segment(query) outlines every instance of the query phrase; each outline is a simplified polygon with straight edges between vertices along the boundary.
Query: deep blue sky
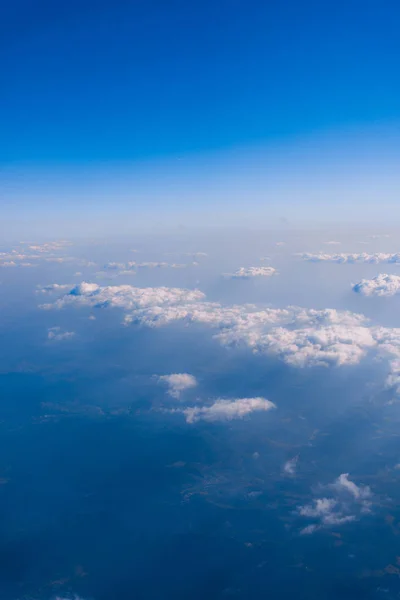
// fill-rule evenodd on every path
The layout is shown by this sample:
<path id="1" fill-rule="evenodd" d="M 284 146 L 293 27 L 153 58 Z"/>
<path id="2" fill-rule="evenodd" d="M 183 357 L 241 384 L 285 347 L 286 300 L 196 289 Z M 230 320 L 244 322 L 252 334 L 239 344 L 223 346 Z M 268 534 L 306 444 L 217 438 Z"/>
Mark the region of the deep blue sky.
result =
<path id="1" fill-rule="evenodd" d="M 1 130 L 0 166 L 7 167 L 2 199 L 19 199 L 14 183 L 24 175 L 27 163 L 40 180 L 35 183 L 38 194 L 49 190 L 48 177 L 59 168 L 83 169 L 96 167 L 102 173 L 117 162 L 174 159 L 257 145 L 270 147 L 325 132 L 352 129 L 355 138 L 377 125 L 390 126 L 400 118 L 400 80 L 398 76 L 400 41 L 398 30 L 400 7 L 396 1 L 366 0 L 334 1 L 304 0 L 264 1 L 260 0 L 146 1 L 74 0 L 67 2 L 17 0 L 3 5 L 0 18 Z M 16 173 L 7 179 L 10 166 Z M 57 197 L 56 184 L 50 194 Z"/>

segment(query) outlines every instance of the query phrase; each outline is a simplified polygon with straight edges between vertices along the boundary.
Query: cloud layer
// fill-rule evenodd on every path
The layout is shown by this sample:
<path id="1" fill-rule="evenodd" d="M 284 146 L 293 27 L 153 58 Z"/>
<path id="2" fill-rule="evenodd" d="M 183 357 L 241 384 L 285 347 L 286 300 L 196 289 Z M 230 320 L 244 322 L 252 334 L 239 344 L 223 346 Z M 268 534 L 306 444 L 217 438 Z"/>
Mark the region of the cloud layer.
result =
<path id="1" fill-rule="evenodd" d="M 302 253 L 295 255 L 306 261 L 313 262 L 332 262 L 341 264 L 346 263 L 364 263 L 377 264 L 381 263 L 394 264 L 400 264 L 400 253 L 377 253 L 369 254 L 364 252 L 362 253 L 337 253 L 333 254 L 323 253 Z"/>
<path id="2" fill-rule="evenodd" d="M 222 345 L 247 347 L 254 352 L 275 357 L 294 367 L 337 366 L 357 364 L 370 352 L 388 361 L 387 385 L 400 391 L 400 329 L 371 326 L 363 315 L 332 309 L 316 310 L 290 306 L 286 308 L 262 308 L 249 304 L 228 306 L 206 301 L 202 291 L 177 288 L 139 288 L 128 285 L 102 287 L 96 284 L 83 282 L 52 303 L 41 305 L 45 309 L 59 309 L 70 306 L 119 308 L 125 311 L 124 325 L 137 324 L 149 327 L 165 326 L 175 322 L 201 324 L 214 330 L 214 336 Z"/>

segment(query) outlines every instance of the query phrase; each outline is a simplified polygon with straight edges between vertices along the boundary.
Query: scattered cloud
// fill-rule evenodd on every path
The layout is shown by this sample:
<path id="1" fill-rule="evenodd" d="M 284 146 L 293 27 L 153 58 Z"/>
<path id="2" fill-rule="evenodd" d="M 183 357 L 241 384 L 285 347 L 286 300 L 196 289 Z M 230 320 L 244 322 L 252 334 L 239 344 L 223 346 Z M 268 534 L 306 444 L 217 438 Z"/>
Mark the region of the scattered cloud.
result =
<path id="1" fill-rule="evenodd" d="M 322 497 L 314 499 L 312 503 L 298 507 L 298 515 L 315 521 L 301 530 L 301 534 L 310 534 L 321 528 L 327 527 L 338 526 L 360 519 L 362 516 L 371 512 L 372 498 L 372 494 L 369 486 L 359 485 L 359 486 L 349 479 L 349 473 L 343 473 L 333 483 L 321 488 L 332 493 L 334 497 Z"/>
<path id="2" fill-rule="evenodd" d="M 308 262 L 332 262 L 341 264 L 348 263 L 364 263 L 377 264 L 381 263 L 392 264 L 400 264 L 400 253 L 376 253 L 370 254 L 364 252 L 360 253 L 339 253 L 335 254 L 319 253 L 315 254 L 309 253 L 301 253 L 295 255 Z"/>
<path id="3" fill-rule="evenodd" d="M 230 273 L 224 274 L 225 277 L 233 279 L 237 279 L 241 278 L 243 279 L 247 279 L 255 277 L 269 277 L 278 273 L 274 267 L 242 267 L 233 273 L 229 274 Z"/>
<path id="4" fill-rule="evenodd" d="M 174 374 L 159 376 L 158 380 L 168 386 L 168 392 L 171 397 L 178 399 L 183 391 L 196 387 L 198 384 L 196 379 L 193 375 L 185 373 L 176 373 Z"/>
<path id="5" fill-rule="evenodd" d="M 388 274 L 380 274 L 372 279 L 363 279 L 358 283 L 353 285 L 353 291 L 365 296 L 392 296 L 400 292 L 400 276 Z"/>
<path id="6" fill-rule="evenodd" d="M 332 241 L 325 241 L 324 244 L 327 245 L 339 245 L 342 243 L 338 241 L 330 240 Z"/>
<path id="7" fill-rule="evenodd" d="M 42 253 L 47 253 L 61 250 L 68 246 L 72 245 L 70 241 L 64 240 L 56 241 L 41 244 L 32 244 L 34 245 L 28 244 L 29 250 Z"/>
<path id="8" fill-rule="evenodd" d="M 191 407 L 179 410 L 176 412 L 182 412 L 185 416 L 187 423 L 194 423 L 201 420 L 210 422 L 223 421 L 230 421 L 234 419 L 241 419 L 254 412 L 261 411 L 267 411 L 277 407 L 275 404 L 261 397 L 245 398 L 231 400 L 227 400 L 219 399 L 210 406 L 200 406 Z"/>
<path id="9" fill-rule="evenodd" d="M 70 339 L 75 336 L 75 332 L 69 332 L 67 331 L 63 332 L 60 327 L 56 326 L 48 329 L 48 336 L 47 336 L 49 340 L 60 341 L 68 339 Z"/>

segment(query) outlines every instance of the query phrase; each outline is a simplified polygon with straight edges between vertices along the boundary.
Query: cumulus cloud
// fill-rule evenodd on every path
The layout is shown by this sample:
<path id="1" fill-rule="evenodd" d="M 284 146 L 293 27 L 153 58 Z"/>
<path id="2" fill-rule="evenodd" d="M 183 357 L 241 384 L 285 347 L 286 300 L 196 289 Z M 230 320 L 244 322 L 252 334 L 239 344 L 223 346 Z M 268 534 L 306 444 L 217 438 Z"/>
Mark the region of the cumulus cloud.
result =
<path id="1" fill-rule="evenodd" d="M 372 494 L 369 486 L 358 485 L 349 479 L 349 473 L 343 473 L 333 483 L 323 487 L 335 495 L 332 497 L 323 497 L 314 499 L 312 503 L 298 507 L 297 511 L 300 516 L 315 521 L 301 530 L 300 534 L 309 534 L 323 527 L 337 526 L 357 520 L 366 514 L 371 512 L 372 498 Z"/>
<path id="2" fill-rule="evenodd" d="M 392 296 L 400 292 L 400 276 L 388 274 L 380 274 L 372 279 L 363 279 L 359 282 L 353 285 L 353 291 L 365 296 Z"/>
<path id="3" fill-rule="evenodd" d="M 245 398 L 230 400 L 219 399 L 210 406 L 200 406 L 190 407 L 180 410 L 185 416 L 187 423 L 194 423 L 201 420 L 210 422 L 223 421 L 230 421 L 234 419 L 240 419 L 245 417 L 254 412 L 261 411 L 267 411 L 277 407 L 274 403 L 261 397 Z"/>
<path id="4" fill-rule="evenodd" d="M 165 287 L 153 288 L 138 288 L 130 285 L 112 286 L 106 286 L 102 287 L 94 283 L 83 282 L 73 287 L 69 292 L 51 304 L 42 305 L 41 308 L 48 309 L 59 309 L 71 305 L 75 305 L 93 307 L 109 307 L 120 308 L 126 310 L 136 310 L 139 319 L 141 309 L 146 309 L 165 310 L 166 307 L 183 304 L 187 302 L 194 302 L 204 298 L 204 294 L 198 290 L 190 290 L 179 288 L 169 288 Z"/>
<path id="5" fill-rule="evenodd" d="M 248 279 L 254 277 L 269 277 L 278 273 L 274 267 L 242 267 L 235 272 L 231 273 L 224 274 L 225 277 L 233 279 L 240 279 L 238 278 Z"/>
<path id="6" fill-rule="evenodd" d="M 41 305 L 45 309 L 60 309 L 69 306 L 104 307 L 120 308 L 126 312 L 124 323 L 153 327 L 166 326 L 175 322 L 199 324 L 210 327 L 216 340 L 225 346 L 243 346 L 254 352 L 275 357 L 295 367 L 356 365 L 372 350 L 378 357 L 388 361 L 389 370 L 386 385 L 400 392 L 400 329 L 371 326 L 363 315 L 332 309 L 316 310 L 290 306 L 286 308 L 262 308 L 249 304 L 228 306 L 206 301 L 202 291 L 177 288 L 139 288 L 128 285 L 102 287 L 96 284 L 83 282 L 52 303 Z"/>
<path id="7" fill-rule="evenodd" d="M 377 264 L 381 263 L 392 264 L 400 264 L 400 253 L 375 253 L 369 254 L 364 252 L 362 253 L 338 253 L 336 254 L 320 253 L 315 254 L 311 253 L 302 253 L 295 255 L 308 262 L 332 262 L 341 264 L 348 263 L 364 263 Z"/>
<path id="8" fill-rule="evenodd" d="M 189 389 L 193 388 L 197 386 L 197 380 L 193 375 L 185 373 L 177 373 L 173 374 L 160 376 L 159 375 L 158 380 L 168 386 L 168 394 L 174 398 L 178 399 L 183 391 Z"/>
<path id="9" fill-rule="evenodd" d="M 60 341 L 68 339 L 70 339 L 76 335 L 74 334 L 76 333 L 67 331 L 63 332 L 60 327 L 56 326 L 48 329 L 48 336 L 47 336 L 49 340 Z"/>

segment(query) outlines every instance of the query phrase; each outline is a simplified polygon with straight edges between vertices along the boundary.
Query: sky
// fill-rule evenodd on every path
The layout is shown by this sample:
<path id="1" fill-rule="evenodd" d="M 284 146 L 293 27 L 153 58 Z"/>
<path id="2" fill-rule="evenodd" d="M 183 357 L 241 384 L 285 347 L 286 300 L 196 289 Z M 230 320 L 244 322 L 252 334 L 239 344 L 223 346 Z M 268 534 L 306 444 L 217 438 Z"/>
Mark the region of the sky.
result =
<path id="1" fill-rule="evenodd" d="M 399 598 L 400 472 L 399 431 L 400 419 L 400 151 L 399 4 L 393 0 L 271 0 L 116 0 L 14 0 L 0 9 L 0 600 L 265 600 L 394 600 Z"/>
<path id="2" fill-rule="evenodd" d="M 56 235 L 103 234 L 106 224 L 116 233 L 130 221 L 132 229 L 156 222 L 155 214 L 163 226 L 205 224 L 225 218 L 227 225 L 269 223 L 277 224 L 282 217 L 296 223 L 373 221 L 400 218 L 398 208 L 400 141 L 399 117 L 400 85 L 397 73 L 400 48 L 397 25 L 400 10 L 396 2 L 360 1 L 341 2 L 295 1 L 273 2 L 230 0 L 195 2 L 72 1 L 67 4 L 39 1 L 18 0 L 2 7 L 1 29 L 0 196 L 3 207 L 3 234 L 21 236 L 30 224 L 42 235 L 50 225 Z"/>

